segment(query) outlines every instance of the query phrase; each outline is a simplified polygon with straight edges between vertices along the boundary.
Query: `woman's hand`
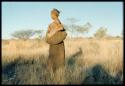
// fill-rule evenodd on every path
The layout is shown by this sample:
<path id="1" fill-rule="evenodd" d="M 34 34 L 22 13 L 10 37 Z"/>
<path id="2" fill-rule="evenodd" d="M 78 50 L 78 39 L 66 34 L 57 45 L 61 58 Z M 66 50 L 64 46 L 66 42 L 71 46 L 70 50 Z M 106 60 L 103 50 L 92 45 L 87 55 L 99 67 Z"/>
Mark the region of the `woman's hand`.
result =
<path id="1" fill-rule="evenodd" d="M 64 28 L 60 21 L 58 20 L 55 21 L 56 27 L 56 29 L 59 30 L 63 30 Z"/>

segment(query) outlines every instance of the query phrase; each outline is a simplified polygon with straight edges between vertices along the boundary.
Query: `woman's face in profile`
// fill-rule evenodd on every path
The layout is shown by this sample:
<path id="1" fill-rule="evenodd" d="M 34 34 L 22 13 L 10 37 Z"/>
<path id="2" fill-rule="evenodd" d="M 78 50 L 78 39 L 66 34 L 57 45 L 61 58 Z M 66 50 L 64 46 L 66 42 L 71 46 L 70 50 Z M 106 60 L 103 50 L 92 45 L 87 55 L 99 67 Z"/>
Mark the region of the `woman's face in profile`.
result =
<path id="1" fill-rule="evenodd" d="M 52 12 L 51 15 L 51 17 L 53 20 L 58 18 L 59 17 L 55 14 L 57 13 Z"/>

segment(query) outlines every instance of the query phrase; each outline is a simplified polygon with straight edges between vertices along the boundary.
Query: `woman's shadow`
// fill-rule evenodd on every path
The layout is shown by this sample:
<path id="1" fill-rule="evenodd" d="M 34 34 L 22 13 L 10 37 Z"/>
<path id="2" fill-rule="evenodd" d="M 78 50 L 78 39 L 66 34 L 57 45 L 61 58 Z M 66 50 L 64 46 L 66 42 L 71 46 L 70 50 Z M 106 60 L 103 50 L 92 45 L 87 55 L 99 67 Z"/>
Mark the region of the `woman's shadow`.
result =
<path id="1" fill-rule="evenodd" d="M 119 71 L 116 75 L 115 77 L 111 76 L 100 64 L 97 64 L 91 68 L 87 70 L 87 73 L 91 73 L 86 77 L 85 78 L 82 83 L 83 84 L 122 84 L 122 80 L 121 79 L 122 75 L 122 71 Z"/>

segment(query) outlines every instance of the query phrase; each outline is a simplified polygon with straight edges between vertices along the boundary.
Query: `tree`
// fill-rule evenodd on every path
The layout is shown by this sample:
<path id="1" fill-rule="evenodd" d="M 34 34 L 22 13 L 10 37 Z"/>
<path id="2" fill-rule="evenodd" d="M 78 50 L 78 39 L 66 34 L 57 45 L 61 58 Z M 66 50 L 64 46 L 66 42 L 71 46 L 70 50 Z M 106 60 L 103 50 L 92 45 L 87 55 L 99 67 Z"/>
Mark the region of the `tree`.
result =
<path id="1" fill-rule="evenodd" d="M 121 35 L 117 35 L 117 36 L 114 37 L 117 38 L 123 38 L 119 36 Z"/>
<path id="2" fill-rule="evenodd" d="M 78 19 L 71 17 L 66 19 L 68 20 L 70 24 L 74 24 L 79 21 Z"/>
<path id="3" fill-rule="evenodd" d="M 65 24 L 64 27 L 64 28 L 71 33 L 71 37 L 73 37 L 73 35 L 77 36 L 78 38 L 79 34 L 83 35 L 84 33 L 88 33 L 89 29 L 93 26 L 88 22 L 84 25 L 79 25 L 75 23 L 79 21 L 79 20 L 75 18 L 71 17 L 72 18 L 67 18 L 67 19 L 69 22 L 69 24 Z"/>
<path id="4" fill-rule="evenodd" d="M 81 34 L 88 33 L 88 32 L 92 26 L 89 22 L 87 23 L 83 26 L 77 26 L 77 29 L 76 29 L 79 35 L 80 32 Z"/>
<path id="5" fill-rule="evenodd" d="M 88 22 L 83 26 L 84 28 L 87 32 L 88 34 L 88 32 L 92 26 L 93 25 L 89 22 Z"/>
<path id="6" fill-rule="evenodd" d="M 33 30 L 22 30 L 20 31 L 16 31 L 11 35 L 15 38 L 20 39 L 25 39 L 23 40 L 29 39 L 33 34 L 34 36 Z"/>
<path id="7" fill-rule="evenodd" d="M 76 24 L 75 23 L 79 21 L 78 19 L 71 17 L 72 18 L 67 18 L 67 20 L 69 23 L 69 25 L 65 25 L 66 29 L 70 32 L 71 32 L 71 37 L 73 37 L 73 35 L 76 31 Z"/>
<path id="8" fill-rule="evenodd" d="M 107 28 L 103 27 L 100 27 L 96 32 L 94 35 L 96 38 L 102 38 L 106 36 L 107 34 Z"/>
<path id="9" fill-rule="evenodd" d="M 38 35 L 38 38 L 36 39 L 41 39 L 43 31 L 44 30 L 35 30 L 34 33 Z"/>

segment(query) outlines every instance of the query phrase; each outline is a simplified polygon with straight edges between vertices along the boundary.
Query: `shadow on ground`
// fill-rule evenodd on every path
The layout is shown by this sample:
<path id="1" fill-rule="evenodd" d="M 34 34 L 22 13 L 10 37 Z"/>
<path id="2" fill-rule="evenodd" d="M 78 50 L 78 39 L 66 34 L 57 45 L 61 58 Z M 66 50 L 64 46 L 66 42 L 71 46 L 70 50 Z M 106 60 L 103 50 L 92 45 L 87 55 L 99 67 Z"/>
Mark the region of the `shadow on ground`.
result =
<path id="1" fill-rule="evenodd" d="M 42 57 L 37 60 L 33 59 L 27 60 L 20 57 L 21 58 L 16 59 L 15 61 L 11 62 L 5 66 L 2 67 L 2 84 L 33 84 L 52 84 L 53 81 L 52 80 L 50 77 L 49 73 L 46 70 L 46 64 L 42 62 L 47 62 L 43 60 L 43 57 Z M 100 64 L 97 64 L 90 68 L 86 71 L 87 75 L 88 76 L 85 76 L 84 80 L 82 79 L 82 82 L 80 81 L 81 84 L 122 84 L 123 82 L 123 73 L 124 72 L 120 71 L 114 77 L 109 74 Z M 80 72 L 77 74 L 75 74 L 74 78 L 74 82 L 71 77 L 68 79 L 72 80 L 71 83 L 75 83 L 77 75 L 78 75 L 78 79 L 79 77 L 83 78 L 82 77 L 82 71 L 80 71 L 74 72 L 75 69 L 74 68 L 77 67 L 76 70 L 78 69 L 78 66 L 75 66 L 76 62 L 75 61 L 77 60 L 77 56 L 82 54 L 82 52 L 81 50 L 75 54 L 70 58 L 67 61 L 68 66 L 66 70 L 72 70 L 74 71 L 70 73 L 70 72 L 65 76 L 72 76 L 73 72 L 74 73 Z M 73 69 L 72 68 L 73 65 Z M 65 84 L 67 84 L 66 82 Z M 83 74 L 84 75 L 86 74 Z"/>
<path id="2" fill-rule="evenodd" d="M 100 64 L 97 64 L 91 68 L 87 70 L 87 73 L 89 73 L 87 77 L 86 76 L 82 83 L 83 84 L 122 84 L 122 80 L 121 79 L 122 75 L 122 71 L 119 71 L 116 75 L 115 77 L 111 76 Z"/>
<path id="3" fill-rule="evenodd" d="M 41 84 L 46 82 L 43 80 L 47 80 L 43 78 L 47 78 L 46 74 L 47 75 L 46 69 L 45 71 L 46 67 L 45 69 L 46 66 L 43 62 L 43 57 L 39 58 L 39 60 L 31 59 L 29 60 L 21 58 L 23 57 L 18 57 L 20 58 L 16 59 L 13 61 L 9 63 L 6 64 L 8 65 L 2 65 L 2 84 L 32 84 L 34 83 L 38 84 L 40 83 Z"/>

